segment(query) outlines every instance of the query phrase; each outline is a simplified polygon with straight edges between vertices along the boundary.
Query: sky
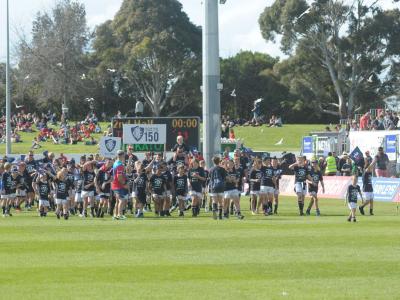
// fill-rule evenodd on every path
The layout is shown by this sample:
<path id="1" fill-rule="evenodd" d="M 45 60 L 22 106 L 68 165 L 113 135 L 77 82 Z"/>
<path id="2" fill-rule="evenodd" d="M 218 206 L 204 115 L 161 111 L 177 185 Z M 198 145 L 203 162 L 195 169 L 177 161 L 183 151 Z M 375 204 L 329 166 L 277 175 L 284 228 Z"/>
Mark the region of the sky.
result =
<path id="1" fill-rule="evenodd" d="M 283 57 L 283 55 L 279 48 L 279 44 L 268 43 L 262 38 L 258 22 L 259 15 L 263 12 L 264 8 L 272 4 L 275 0 L 227 0 L 226 5 L 220 5 L 219 17 L 220 25 L 220 56 L 227 57 L 233 56 L 241 50 L 249 50 L 267 53 L 274 57 L 278 56 Z M 10 28 L 11 50 L 12 56 L 14 46 L 22 33 L 29 35 L 35 15 L 39 11 L 49 11 L 55 4 L 57 0 L 10 0 Z M 78 0 L 86 6 L 88 25 L 92 28 L 113 17 L 122 4 L 122 0 Z M 201 25 L 203 16 L 202 9 L 202 0 L 178 0 L 183 4 L 183 9 L 188 15 L 191 21 L 197 25 Z M 6 57 L 6 20 L 6 0 L 0 0 L 0 61 L 5 61 Z M 392 0 L 379 0 L 379 3 L 385 7 L 393 7 Z"/>

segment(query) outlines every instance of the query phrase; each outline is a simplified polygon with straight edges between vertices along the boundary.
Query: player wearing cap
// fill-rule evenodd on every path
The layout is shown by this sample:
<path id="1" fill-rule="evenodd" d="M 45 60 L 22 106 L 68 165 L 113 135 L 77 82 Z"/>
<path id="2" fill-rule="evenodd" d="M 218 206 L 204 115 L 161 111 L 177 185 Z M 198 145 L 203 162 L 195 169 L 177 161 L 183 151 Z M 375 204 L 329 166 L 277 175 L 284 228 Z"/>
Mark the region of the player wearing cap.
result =
<path id="1" fill-rule="evenodd" d="M 322 187 L 322 192 L 325 193 L 325 189 L 323 180 L 323 176 L 318 164 L 318 160 L 314 159 L 313 161 L 312 159 L 312 166 L 310 170 L 310 176 L 313 180 L 308 182 L 308 190 L 311 197 L 311 198 L 310 202 L 306 211 L 306 215 L 310 215 L 311 210 L 313 206 L 314 204 L 315 206 L 316 212 L 316 216 L 320 216 L 319 202 L 318 199 L 318 187 L 320 183 Z"/>
<path id="2" fill-rule="evenodd" d="M 128 190 L 127 179 L 124 166 L 125 162 L 125 155 L 124 151 L 120 150 L 117 153 L 117 159 L 113 165 L 113 179 L 111 184 L 111 188 L 115 196 L 116 200 L 116 204 L 115 206 L 113 219 L 120 220 L 125 220 L 126 218 L 123 213 L 127 202 L 128 194 Z"/>
<path id="3" fill-rule="evenodd" d="M 308 168 L 306 167 L 304 159 L 302 156 L 298 156 L 295 163 L 289 166 L 289 169 L 293 170 L 295 175 L 295 188 L 294 188 L 296 195 L 297 193 L 299 212 L 302 217 L 304 214 L 304 200 L 307 190 L 306 182 L 307 178 L 310 182 L 312 182 L 312 178 L 310 177 Z"/>

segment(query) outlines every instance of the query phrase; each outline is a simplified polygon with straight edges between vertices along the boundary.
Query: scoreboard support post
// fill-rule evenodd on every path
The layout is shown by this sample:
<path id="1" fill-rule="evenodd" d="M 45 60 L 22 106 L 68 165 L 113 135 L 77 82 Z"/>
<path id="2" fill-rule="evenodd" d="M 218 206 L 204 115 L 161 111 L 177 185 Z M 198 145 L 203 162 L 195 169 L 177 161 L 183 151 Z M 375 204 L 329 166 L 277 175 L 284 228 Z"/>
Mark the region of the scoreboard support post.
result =
<path id="1" fill-rule="evenodd" d="M 218 0 L 206 0 L 203 2 L 204 10 L 203 47 L 203 84 L 202 88 L 203 96 L 203 156 L 205 159 L 208 167 L 212 167 L 212 157 L 217 154 L 220 154 L 220 147 L 221 129 L 220 120 L 221 116 L 220 99 L 220 90 L 222 86 L 220 82 L 219 45 L 218 16 Z"/>

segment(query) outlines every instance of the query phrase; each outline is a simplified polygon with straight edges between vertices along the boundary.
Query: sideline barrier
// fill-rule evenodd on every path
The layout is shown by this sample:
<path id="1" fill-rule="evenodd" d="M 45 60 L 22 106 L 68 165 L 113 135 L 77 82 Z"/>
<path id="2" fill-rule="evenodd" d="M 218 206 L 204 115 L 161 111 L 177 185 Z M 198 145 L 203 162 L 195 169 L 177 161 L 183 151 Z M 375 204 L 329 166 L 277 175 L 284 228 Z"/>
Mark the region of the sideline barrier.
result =
<path id="1" fill-rule="evenodd" d="M 372 181 L 374 190 L 374 200 L 386 202 L 400 202 L 400 178 L 379 178 L 373 177 Z M 324 198 L 339 199 L 344 199 L 346 194 L 347 188 L 351 183 L 351 177 L 343 176 L 324 176 L 325 194 L 322 194 L 322 189 L 319 185 L 319 195 Z M 280 181 L 280 194 L 287 196 L 295 196 L 294 189 L 294 176 L 284 175 Z M 360 176 L 358 183 L 362 188 L 362 180 Z"/>

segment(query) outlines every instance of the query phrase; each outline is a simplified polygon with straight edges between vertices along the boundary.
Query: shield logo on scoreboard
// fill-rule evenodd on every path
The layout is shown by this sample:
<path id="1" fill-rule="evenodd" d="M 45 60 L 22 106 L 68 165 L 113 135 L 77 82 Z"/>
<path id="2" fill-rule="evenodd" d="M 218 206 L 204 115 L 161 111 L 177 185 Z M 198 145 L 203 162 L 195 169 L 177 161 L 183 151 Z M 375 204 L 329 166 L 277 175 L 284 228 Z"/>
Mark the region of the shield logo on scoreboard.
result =
<path id="1" fill-rule="evenodd" d="M 144 128 L 139 126 L 134 126 L 136 127 L 132 127 L 131 130 L 133 138 L 137 141 L 135 142 L 139 142 L 143 136 L 144 132 Z"/>
<path id="2" fill-rule="evenodd" d="M 107 139 L 106 141 L 105 139 L 105 146 L 108 152 L 112 152 L 115 148 L 117 143 L 115 140 L 111 139 Z"/>

